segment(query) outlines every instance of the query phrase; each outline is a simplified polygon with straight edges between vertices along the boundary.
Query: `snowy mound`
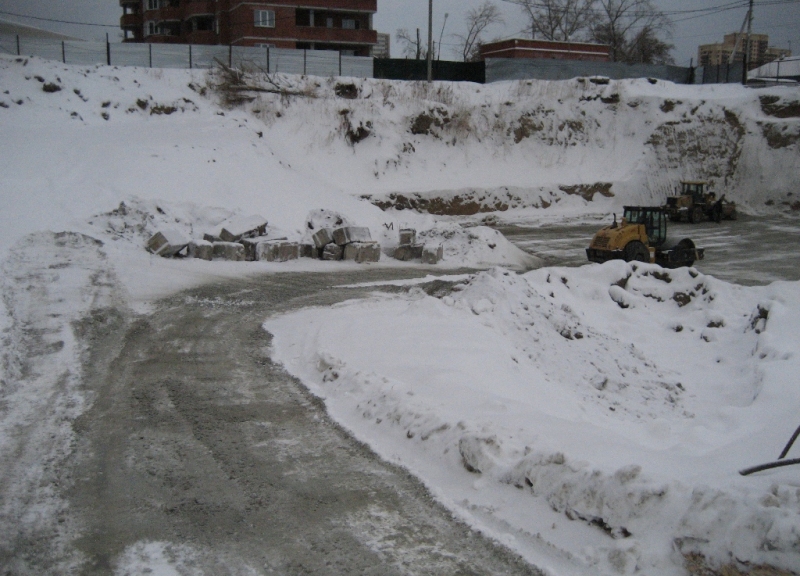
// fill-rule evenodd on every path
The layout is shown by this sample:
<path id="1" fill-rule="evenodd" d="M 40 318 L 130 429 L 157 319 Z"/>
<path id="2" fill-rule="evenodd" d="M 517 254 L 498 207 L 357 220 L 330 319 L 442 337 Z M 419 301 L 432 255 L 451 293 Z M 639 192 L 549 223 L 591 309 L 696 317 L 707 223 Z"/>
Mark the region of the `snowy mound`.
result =
<path id="1" fill-rule="evenodd" d="M 266 321 L 265 328 L 274 334 L 274 356 L 326 401 L 332 414 L 383 455 L 408 467 L 458 513 L 544 567 L 571 567 L 579 573 L 680 573 L 685 555 L 701 554 L 714 563 L 745 562 L 795 568 L 799 557 L 800 501 L 792 468 L 742 478 L 737 470 L 776 458 L 798 423 L 796 410 L 800 397 L 795 379 L 800 343 L 796 330 L 800 285 L 786 282 L 758 288 L 736 287 L 686 268 L 666 271 L 656 266 L 614 262 L 575 269 L 540 269 L 521 276 L 499 269 L 480 274 L 440 299 L 414 288 L 405 296 L 380 296 L 323 310 L 309 310 Z"/>

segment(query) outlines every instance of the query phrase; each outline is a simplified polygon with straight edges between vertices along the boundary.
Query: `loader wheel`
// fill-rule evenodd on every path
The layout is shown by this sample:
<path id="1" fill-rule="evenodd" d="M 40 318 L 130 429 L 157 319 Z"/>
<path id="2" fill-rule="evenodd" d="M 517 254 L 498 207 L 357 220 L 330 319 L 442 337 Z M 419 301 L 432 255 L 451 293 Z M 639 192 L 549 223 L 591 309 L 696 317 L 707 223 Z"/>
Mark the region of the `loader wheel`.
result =
<path id="1" fill-rule="evenodd" d="M 701 207 L 694 207 L 689 213 L 689 223 L 696 223 L 702 221 L 703 213 Z"/>
<path id="2" fill-rule="evenodd" d="M 685 254 L 689 254 L 694 255 L 696 247 L 694 243 L 691 239 L 683 239 L 677 244 L 676 248 L 680 250 Z M 679 265 L 689 267 L 693 266 L 694 262 L 694 258 L 688 258 Z"/>
<path id="3" fill-rule="evenodd" d="M 630 241 L 625 247 L 623 252 L 624 258 L 626 262 L 636 261 L 641 262 L 650 262 L 650 254 L 646 246 L 642 242 L 636 241 Z"/>

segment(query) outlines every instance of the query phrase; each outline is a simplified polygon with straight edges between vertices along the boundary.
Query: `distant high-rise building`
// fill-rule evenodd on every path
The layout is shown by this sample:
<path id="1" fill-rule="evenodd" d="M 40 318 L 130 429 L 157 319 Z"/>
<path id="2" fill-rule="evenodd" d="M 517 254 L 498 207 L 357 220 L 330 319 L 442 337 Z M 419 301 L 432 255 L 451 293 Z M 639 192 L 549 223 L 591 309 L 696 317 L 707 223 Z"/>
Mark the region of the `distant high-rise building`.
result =
<path id="1" fill-rule="evenodd" d="M 748 67 L 752 69 L 782 57 L 792 55 L 789 50 L 769 46 L 769 36 L 764 34 L 750 34 L 749 51 L 746 47 L 746 34 L 737 33 L 725 34 L 723 43 L 701 45 L 698 49 L 698 63 L 702 66 L 714 66 L 728 63 L 732 54 L 734 54 L 734 62 L 743 62 L 747 53 L 748 56 Z"/>
<path id="2" fill-rule="evenodd" d="M 271 47 L 337 51 L 343 54 L 369 57 L 378 40 L 372 24 L 373 17 L 377 10 L 377 0 L 282 0 L 278 2 L 226 0 L 119 0 L 124 12 L 120 22 L 125 42 L 173 43 Z"/>
<path id="3" fill-rule="evenodd" d="M 373 56 L 376 58 L 391 58 L 391 34 L 377 33 L 377 45 L 373 49 Z"/>

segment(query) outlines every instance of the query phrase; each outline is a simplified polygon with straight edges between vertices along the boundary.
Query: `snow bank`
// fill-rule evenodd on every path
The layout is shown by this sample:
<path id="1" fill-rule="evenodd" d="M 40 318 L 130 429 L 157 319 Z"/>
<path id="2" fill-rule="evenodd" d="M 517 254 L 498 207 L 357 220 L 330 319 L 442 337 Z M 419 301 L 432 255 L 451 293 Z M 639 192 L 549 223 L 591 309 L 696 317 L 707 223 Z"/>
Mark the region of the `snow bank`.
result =
<path id="1" fill-rule="evenodd" d="M 616 262 L 573 269 L 547 268 L 520 276 L 499 268 L 478 275 L 439 299 L 413 288 L 404 296 L 377 296 L 324 310 L 308 310 L 266 321 L 265 328 L 275 335 L 273 355 L 325 400 L 332 414 L 383 455 L 413 470 L 448 506 L 538 563 L 582 573 L 681 573 L 682 555 L 698 551 L 715 563 L 741 561 L 795 569 L 800 558 L 800 494 L 791 468 L 742 478 L 738 469 L 775 458 L 797 425 L 799 336 L 791 329 L 800 301 L 800 283 L 780 283 L 758 288 L 739 288 L 686 268 L 666 271 L 656 266 Z"/>

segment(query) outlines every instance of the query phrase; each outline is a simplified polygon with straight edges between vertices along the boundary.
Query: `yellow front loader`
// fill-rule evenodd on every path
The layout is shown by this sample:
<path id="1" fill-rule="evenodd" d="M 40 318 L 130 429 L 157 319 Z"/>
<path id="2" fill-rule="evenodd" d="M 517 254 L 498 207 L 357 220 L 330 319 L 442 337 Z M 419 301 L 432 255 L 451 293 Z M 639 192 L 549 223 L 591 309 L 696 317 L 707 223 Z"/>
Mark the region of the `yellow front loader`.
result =
<path id="1" fill-rule="evenodd" d="M 596 233 L 586 251 L 589 261 L 600 263 L 615 259 L 655 263 L 668 268 L 675 268 L 683 266 L 692 266 L 696 260 L 704 258 L 704 250 L 697 248 L 691 239 L 684 239 L 673 245 L 667 243 L 667 214 L 662 207 L 639 207 L 625 206 L 622 221 L 617 223 L 616 214 L 612 224 L 603 228 Z"/>

